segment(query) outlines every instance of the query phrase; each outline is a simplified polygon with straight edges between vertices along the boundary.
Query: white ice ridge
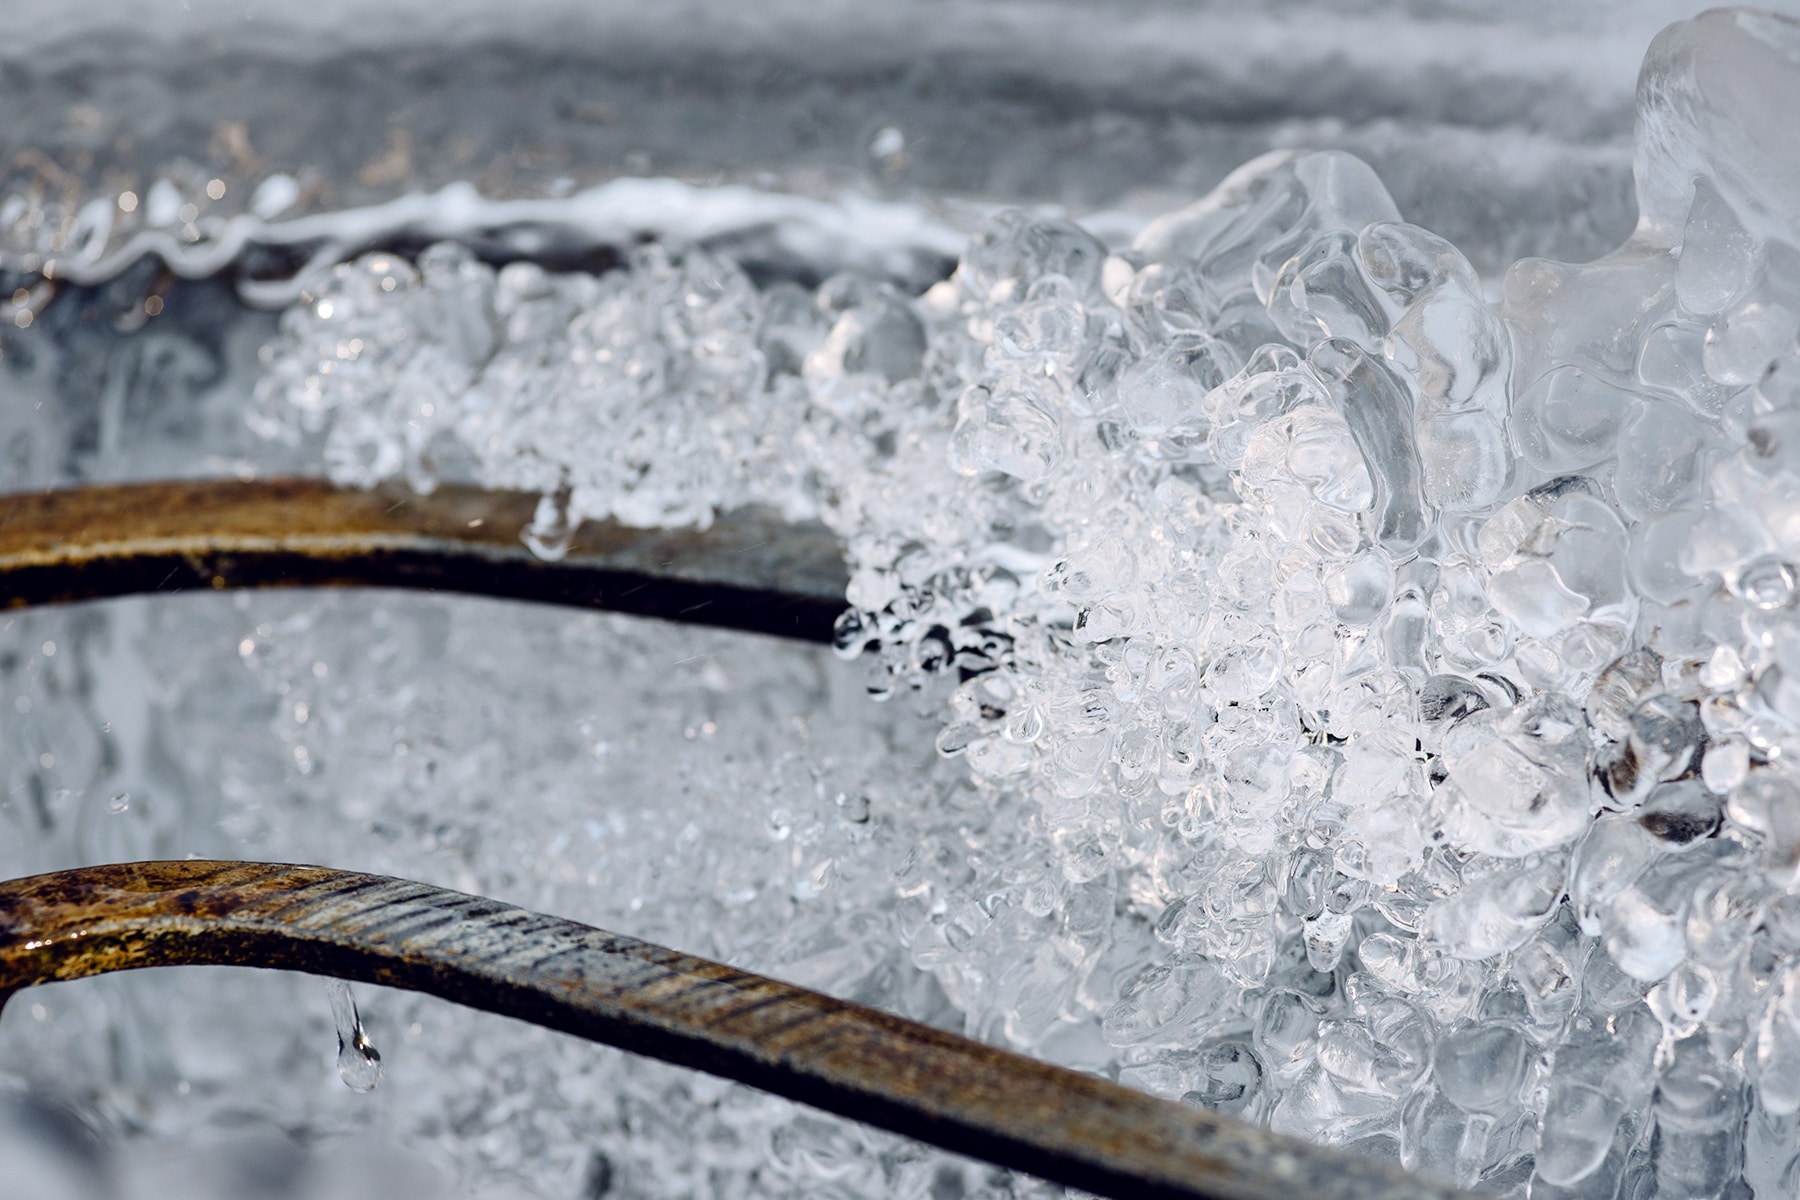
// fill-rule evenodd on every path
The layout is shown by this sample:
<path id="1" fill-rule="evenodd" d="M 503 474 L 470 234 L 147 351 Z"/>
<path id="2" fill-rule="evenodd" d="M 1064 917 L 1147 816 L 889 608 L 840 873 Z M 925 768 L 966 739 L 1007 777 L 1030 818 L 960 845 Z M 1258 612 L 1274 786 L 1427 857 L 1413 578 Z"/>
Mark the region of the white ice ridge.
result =
<path id="1" fill-rule="evenodd" d="M 310 267 L 288 278 L 243 284 L 244 299 L 257 304 L 286 305 L 297 297 L 308 279 L 356 249 L 402 235 L 423 240 L 466 239 L 486 230 L 542 230 L 541 239 L 615 246 L 646 238 L 677 245 L 694 245 L 758 233 L 802 261 L 845 264 L 876 273 L 905 274 L 921 254 L 956 255 L 963 238 L 923 209 L 848 193 L 832 200 L 773 193 L 741 185 L 698 186 L 667 178 L 620 178 L 557 200 L 494 200 L 483 197 L 471 183 L 460 182 L 360 209 L 282 218 L 299 193 L 298 184 L 284 176 L 265 180 L 245 213 L 220 220 L 197 217 L 184 229 L 172 216 L 183 197 L 165 180 L 170 219 L 119 239 L 114 225 L 124 220 L 112 195 L 97 198 L 83 207 L 66 239 L 68 248 L 54 259 L 56 277 L 78 284 L 107 282 L 140 258 L 154 255 L 179 277 L 204 279 L 226 269 L 252 246 L 310 250 Z M 159 197 L 153 187 L 143 204 L 150 208 Z M 527 240 L 514 247 L 525 255 L 534 249 Z"/>
<path id="2" fill-rule="evenodd" d="M 1343 153 L 1277 153 L 1248 164 L 1206 198 L 1160 219 L 1118 254 L 1073 224 L 1002 213 L 963 252 L 955 277 L 912 299 L 861 275 L 759 291 L 728 261 L 647 250 L 628 269 L 598 278 L 483 266 L 453 246 L 353 262 L 285 317 L 257 412 L 271 435 L 325 431 L 333 471 L 355 482 L 456 471 L 545 491 L 548 533 L 581 516 L 704 523 L 716 509 L 757 501 L 832 524 L 854 567 L 840 649 L 869 658 L 878 695 L 959 671 L 940 752 L 964 757 L 983 803 L 962 813 L 966 835 L 898 862 L 893 893 L 868 898 L 977 1030 L 1047 1055 L 1103 1038 L 1105 1064 L 1131 1084 L 1515 1196 L 1787 1195 L 1800 1175 L 1800 616 L 1800 25 L 1745 11 L 1717 11 L 1668 29 L 1651 47 L 1639 84 L 1638 231 L 1615 253 L 1594 263 L 1517 262 L 1496 307 L 1457 248 L 1403 219 L 1370 168 Z"/>

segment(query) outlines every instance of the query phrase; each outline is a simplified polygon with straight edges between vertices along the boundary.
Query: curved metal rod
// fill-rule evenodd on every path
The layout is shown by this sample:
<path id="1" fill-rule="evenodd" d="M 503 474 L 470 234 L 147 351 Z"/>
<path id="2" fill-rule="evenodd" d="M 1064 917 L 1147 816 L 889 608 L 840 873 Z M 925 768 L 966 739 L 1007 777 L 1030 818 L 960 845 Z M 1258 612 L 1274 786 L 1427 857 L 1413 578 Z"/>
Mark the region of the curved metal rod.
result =
<path id="1" fill-rule="evenodd" d="M 186 860 L 91 867 L 0 883 L 0 1001 L 33 984 L 140 967 L 206 963 L 281 968 L 414 990 L 723 1076 L 958 1152 L 1108 1196 L 1235 1200 L 1442 1200 L 1467 1195 L 1453 1188 L 1138 1092 L 1103 1079 L 1046 1064 L 868 1008 L 580 924 L 417 883 L 318 867 Z"/>
<path id="2" fill-rule="evenodd" d="M 534 555 L 522 540 L 540 500 L 536 495 L 445 484 L 428 495 L 390 486 L 367 490 L 344 488 L 317 479 L 211 480 L 102 485 L 0 496 L 0 607 L 18 607 L 160 591 L 287 586 L 378 586 L 444 590 L 608 610 L 829 643 L 833 624 L 845 607 L 846 576 L 837 540 L 820 525 L 785 523 L 772 514 L 750 510 L 724 515 L 707 530 L 640 530 L 609 522 L 584 522 L 558 561 Z"/>

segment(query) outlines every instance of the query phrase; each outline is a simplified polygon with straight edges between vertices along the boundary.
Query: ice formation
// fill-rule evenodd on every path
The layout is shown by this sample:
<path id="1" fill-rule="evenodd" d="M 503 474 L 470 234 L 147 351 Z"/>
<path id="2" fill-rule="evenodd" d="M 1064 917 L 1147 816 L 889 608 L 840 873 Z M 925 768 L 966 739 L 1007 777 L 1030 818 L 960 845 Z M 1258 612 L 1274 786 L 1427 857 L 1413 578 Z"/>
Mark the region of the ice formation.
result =
<path id="1" fill-rule="evenodd" d="M 1638 231 L 1596 263 L 1518 262 L 1498 299 L 1452 244 L 1405 222 L 1372 170 L 1343 153 L 1272 153 L 1114 252 L 1070 221 L 1002 212 L 966 248 L 954 277 L 915 298 L 858 274 L 759 288 L 723 257 L 650 247 L 611 275 L 554 274 L 522 262 L 494 271 L 454 244 L 340 266 L 284 316 L 253 414 L 266 437 L 323 440 L 329 469 L 345 481 L 462 476 L 545 493 L 534 544 L 549 556 L 582 517 L 688 524 L 751 502 L 826 521 L 844 540 L 853 574 L 839 650 L 866 659 L 875 695 L 953 683 L 937 750 L 965 762 L 973 789 L 925 789 L 882 835 L 892 870 L 829 871 L 793 888 L 838 895 L 839 925 L 902 944 L 974 1033 L 1114 1073 L 1131 1084 L 1507 1195 L 1783 1196 L 1800 1176 L 1800 560 L 1800 25 L 1736 10 L 1675 26 L 1653 44 L 1639 84 Z M 808 1170 L 898 1188 L 791 1145 Z"/>
<path id="2" fill-rule="evenodd" d="M 1652 47 L 1639 84 L 1638 231 L 1594 264 L 1516 263 L 1496 305 L 1457 248 L 1403 220 L 1373 172 L 1343 153 L 1271 153 L 1115 253 L 1070 222 L 1014 211 L 998 215 L 965 250 L 955 276 L 915 299 L 854 275 L 758 290 L 727 261 L 653 250 L 603 278 L 484 267 L 453 246 L 348 264 L 285 318 L 258 410 L 271 432 L 328 429 L 328 461 L 350 481 L 453 470 L 546 492 L 546 529 L 605 514 L 636 522 L 705 522 L 716 509 L 754 502 L 825 520 L 844 537 L 854 574 L 839 649 L 868 657 L 877 695 L 956 672 L 940 753 L 964 758 L 988 811 L 1024 813 L 977 850 L 927 846 L 897 870 L 890 927 L 979 1033 L 1046 1055 L 1095 1028 L 1125 1081 L 1460 1181 L 1533 1196 L 1784 1194 L 1793 1190 L 1800 1111 L 1800 615 L 1800 139 L 1800 26 L 1748 12 L 1715 12 L 1669 30 Z"/>

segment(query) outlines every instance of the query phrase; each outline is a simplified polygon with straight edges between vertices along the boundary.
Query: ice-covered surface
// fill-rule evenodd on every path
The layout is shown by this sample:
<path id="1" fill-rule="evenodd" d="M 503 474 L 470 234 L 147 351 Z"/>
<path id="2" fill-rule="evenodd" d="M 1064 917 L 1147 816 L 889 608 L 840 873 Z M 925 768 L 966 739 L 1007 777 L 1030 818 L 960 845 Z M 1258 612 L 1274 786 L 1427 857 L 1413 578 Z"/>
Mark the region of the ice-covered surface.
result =
<path id="1" fill-rule="evenodd" d="M 1639 83 L 1638 230 L 1612 255 L 1581 265 L 1526 258 L 1507 271 L 1497 304 L 1462 251 L 1413 224 L 1367 165 L 1341 151 L 1270 153 L 1115 249 L 1074 223 L 1011 210 L 985 224 L 952 277 L 917 296 L 864 274 L 760 285 L 719 251 L 647 246 L 604 275 L 486 264 L 454 244 L 364 257 L 317 279 L 280 320 L 249 415 L 270 463 L 317 454 L 342 479 L 470 477 L 546 491 L 545 538 L 579 515 L 689 524 L 748 501 L 826 520 L 844 537 L 853 574 L 839 648 L 864 674 L 728 636 L 416 600 L 223 599 L 204 655 L 160 606 L 12 619 L 6 869 L 133 854 L 254 850 L 414 875 L 585 918 L 896 1008 L 1163 1093 L 1515 1196 L 1792 1194 L 1800 1116 L 1800 691 L 1800 524 L 1800 142 L 1800 25 L 1725 11 L 1674 27 L 1653 43 Z M 387 1130 L 485 1186 L 508 1174 L 548 1195 L 956 1195 L 1032 1188 L 741 1092 L 383 995 L 365 1005 L 393 1079 L 369 1098 Z M 34 1063 L 65 1055 L 114 1087 L 98 1111 L 162 1131 L 196 1113 L 225 1124 L 246 1102 L 205 1048 L 232 1019 L 263 1030 L 264 1074 L 311 1070 L 321 1090 L 248 1110 L 317 1133 L 353 1123 L 325 1018 L 272 1035 L 258 994 L 195 1028 L 126 979 L 46 992 Z M 142 662 L 138 696 L 85 683 L 121 657 Z M 132 1060 L 102 1066 L 98 1028 Z"/>

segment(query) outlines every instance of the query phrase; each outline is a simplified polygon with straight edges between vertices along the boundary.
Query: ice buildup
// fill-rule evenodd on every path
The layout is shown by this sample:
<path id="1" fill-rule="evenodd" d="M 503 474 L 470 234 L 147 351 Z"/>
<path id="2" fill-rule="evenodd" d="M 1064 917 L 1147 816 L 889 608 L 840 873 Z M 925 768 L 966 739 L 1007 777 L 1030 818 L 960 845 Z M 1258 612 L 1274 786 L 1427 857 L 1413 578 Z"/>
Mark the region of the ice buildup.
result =
<path id="1" fill-rule="evenodd" d="M 1445 240 L 1405 222 L 1372 170 L 1344 153 L 1272 153 L 1113 251 L 1069 221 L 1002 212 L 970 244 L 954 277 L 913 298 L 859 276 L 757 289 L 727 261 L 652 249 L 602 278 L 484 267 L 453 246 L 347 264 L 286 317 L 259 402 L 270 433 L 326 429 L 329 462 L 348 481 L 455 472 L 562 496 L 569 515 L 703 524 L 716 509 L 755 502 L 826 521 L 842 536 L 854 574 L 839 649 L 867 661 L 880 697 L 944 676 L 956 683 L 938 750 L 964 759 L 975 796 L 918 795 L 920 810 L 955 803 L 966 839 L 910 858 L 890 887 L 853 895 L 940 985 L 971 1031 L 1115 1073 L 1132 1084 L 1508 1196 L 1778 1195 L 1800 1171 L 1800 764 L 1800 24 L 1748 11 L 1715 11 L 1667 30 L 1651 47 L 1639 84 L 1638 231 L 1597 263 L 1517 262 L 1497 288 Z"/>

